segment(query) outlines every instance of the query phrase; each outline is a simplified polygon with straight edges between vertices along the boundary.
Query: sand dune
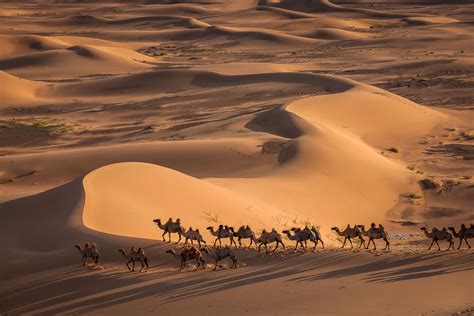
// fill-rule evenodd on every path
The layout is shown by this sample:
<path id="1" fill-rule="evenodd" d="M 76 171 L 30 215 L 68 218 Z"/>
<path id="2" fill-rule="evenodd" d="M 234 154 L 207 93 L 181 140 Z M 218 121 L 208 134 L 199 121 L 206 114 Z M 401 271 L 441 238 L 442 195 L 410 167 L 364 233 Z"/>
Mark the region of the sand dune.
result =
<path id="1" fill-rule="evenodd" d="M 146 61 L 154 61 L 150 57 L 122 48 L 113 48 L 113 52 L 110 48 L 105 47 L 84 45 L 75 45 L 62 50 L 51 50 L 8 58 L 0 59 L 0 69 L 7 71 L 15 75 L 31 79 L 42 79 L 53 78 L 57 79 L 74 77 L 88 75 L 135 72 L 149 68 L 150 66 L 145 64 Z M 42 72 L 36 69 L 41 68 Z"/>
<path id="2" fill-rule="evenodd" d="M 13 106 L 31 104 L 37 104 L 42 101 L 39 98 L 37 94 L 40 89 L 45 89 L 46 85 L 42 83 L 39 83 L 23 79 L 10 75 L 6 72 L 0 71 L 0 84 L 2 85 L 2 89 L 0 91 L 0 96 L 2 100 L 2 107 Z"/>

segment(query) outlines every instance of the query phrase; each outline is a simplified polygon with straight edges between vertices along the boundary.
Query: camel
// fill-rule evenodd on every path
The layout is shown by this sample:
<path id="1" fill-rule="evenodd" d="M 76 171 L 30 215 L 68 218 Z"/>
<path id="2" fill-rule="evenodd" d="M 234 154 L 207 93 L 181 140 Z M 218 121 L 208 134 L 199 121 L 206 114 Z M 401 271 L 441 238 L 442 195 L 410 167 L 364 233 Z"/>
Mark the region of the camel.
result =
<path id="1" fill-rule="evenodd" d="M 292 229 L 292 230 L 294 233 L 294 235 L 291 235 L 291 232 L 288 230 L 283 230 L 282 233 L 286 234 L 288 239 L 296 241 L 295 251 L 299 250 L 298 249 L 298 245 L 302 245 L 301 246 L 305 252 L 306 250 L 305 244 L 303 244 L 303 240 L 306 244 L 306 242 L 310 237 L 310 235 L 306 232 L 301 231 L 303 230 L 297 229 Z"/>
<path id="2" fill-rule="evenodd" d="M 98 264 L 100 254 L 95 243 L 90 243 L 87 242 L 84 244 L 84 248 L 81 248 L 81 245 L 77 244 L 73 246 L 78 249 L 79 252 L 82 256 L 82 260 L 83 266 L 85 266 L 89 257 L 90 258 L 94 261 L 94 264 Z"/>
<path id="3" fill-rule="evenodd" d="M 260 237 L 255 240 L 259 243 L 258 248 L 258 252 L 260 252 L 260 249 L 262 245 L 264 245 L 266 250 L 266 253 L 268 253 L 268 249 L 267 244 L 271 243 L 276 242 L 276 246 L 272 252 L 275 252 L 279 245 L 280 243 L 285 251 L 285 246 L 283 242 L 282 241 L 281 235 L 274 229 L 273 228 L 271 232 L 268 232 L 264 229 L 262 232 Z"/>
<path id="4" fill-rule="evenodd" d="M 344 241 L 342 247 L 340 248 L 344 248 L 347 240 L 349 240 L 351 247 L 353 249 L 353 245 L 351 239 L 357 237 L 360 239 L 360 243 L 359 248 L 363 245 L 365 245 L 365 240 L 363 237 L 361 232 L 357 226 L 354 226 L 352 229 L 349 224 L 348 224 L 346 228 L 341 232 L 338 227 L 332 227 L 331 230 L 335 231 L 338 235 L 344 237 Z"/>
<path id="5" fill-rule="evenodd" d="M 257 246 L 255 234 L 248 225 L 246 226 L 241 226 L 237 232 L 234 232 L 232 228 L 232 231 L 234 236 L 238 238 L 239 245 L 239 249 L 242 246 L 241 239 L 250 239 L 250 244 L 248 247 L 249 249 L 252 245 L 252 243 L 255 243 L 255 246 Z"/>
<path id="6" fill-rule="evenodd" d="M 441 240 L 446 240 L 449 242 L 449 246 L 447 250 L 449 250 L 452 246 L 454 249 L 454 243 L 452 240 L 453 237 L 451 233 L 448 232 L 446 228 L 444 228 L 440 230 L 435 227 L 433 228 L 431 233 L 429 232 L 428 231 L 426 227 L 419 228 L 423 231 L 428 238 L 432 239 L 432 242 L 428 249 L 429 251 L 435 242 L 438 246 L 438 250 L 441 250 L 438 241 Z"/>
<path id="7" fill-rule="evenodd" d="M 312 228 L 310 230 L 307 226 L 302 230 L 305 231 L 309 231 L 314 233 L 311 236 L 310 240 L 314 242 L 314 249 L 316 249 L 316 247 L 319 241 L 321 242 L 323 250 L 324 248 L 324 243 L 321 237 L 321 235 L 318 229 L 314 226 L 310 227 Z"/>
<path id="8" fill-rule="evenodd" d="M 175 222 L 173 222 L 171 217 L 164 225 L 161 223 L 161 219 L 154 219 L 153 221 L 158 227 L 164 231 L 162 235 L 163 240 L 165 243 L 165 235 L 168 234 L 169 238 L 168 242 L 170 243 L 171 241 L 171 233 L 177 233 L 179 237 L 179 240 L 175 243 L 179 243 L 181 241 L 181 237 L 183 229 L 181 225 L 179 217 Z"/>
<path id="9" fill-rule="evenodd" d="M 215 248 L 211 254 L 210 250 L 206 247 L 202 249 L 210 258 L 215 260 L 215 264 L 214 271 L 217 269 L 217 265 L 218 261 L 222 260 L 228 257 L 232 260 L 232 266 L 233 268 L 237 268 L 237 260 L 235 255 L 233 251 L 227 246 L 224 248 Z"/>
<path id="10" fill-rule="evenodd" d="M 135 247 L 131 247 L 130 253 L 126 255 L 125 249 L 122 248 L 117 251 L 124 255 L 122 256 L 128 260 L 126 264 L 127 267 L 129 271 L 134 271 L 135 266 L 135 262 L 140 262 L 141 264 L 141 269 L 138 271 L 140 272 L 144 269 L 145 265 L 147 271 L 149 266 L 148 261 L 148 259 L 143 249 L 141 248 L 136 249 Z M 132 262 L 132 268 L 128 265 Z"/>
<path id="11" fill-rule="evenodd" d="M 372 241 L 374 247 L 373 250 L 376 250 L 376 246 L 374 240 L 375 239 L 383 239 L 386 243 L 386 247 L 382 250 L 386 250 L 386 249 L 390 250 L 390 242 L 388 241 L 389 237 L 383 226 L 380 223 L 378 229 L 375 224 L 376 223 L 372 223 L 370 229 L 366 231 L 364 225 L 357 225 L 360 229 L 362 234 L 369 237 L 369 241 L 366 246 L 366 250 L 369 246 Z"/>
<path id="12" fill-rule="evenodd" d="M 173 249 L 167 250 L 166 253 L 169 253 L 174 257 L 180 260 L 181 262 L 180 271 L 184 268 L 187 261 L 195 259 L 197 263 L 196 271 L 197 271 L 202 262 L 203 269 L 204 267 L 205 269 L 205 262 L 200 251 L 200 250 L 193 246 L 192 246 L 182 250 L 180 254 L 177 254 L 175 250 Z"/>
<path id="13" fill-rule="evenodd" d="M 217 237 L 216 238 L 214 244 L 214 248 L 216 245 L 217 241 L 219 241 L 219 246 L 222 247 L 221 240 L 223 238 L 229 238 L 230 242 L 230 246 L 235 245 L 235 248 L 237 248 L 237 245 L 235 241 L 234 242 L 233 228 L 230 228 L 221 224 L 218 228 L 216 232 L 212 226 L 207 227 L 207 231 L 208 229 L 212 235 Z"/>
<path id="14" fill-rule="evenodd" d="M 471 224 L 470 228 L 467 228 L 465 224 L 462 224 L 460 229 L 459 232 L 456 232 L 454 227 L 449 227 L 447 228 L 453 232 L 454 237 L 459 238 L 459 245 L 456 249 L 460 249 L 463 239 L 470 250 L 471 248 L 471 247 L 467 239 L 472 238 L 474 238 L 474 225 Z"/>
<path id="15" fill-rule="evenodd" d="M 199 229 L 193 230 L 190 226 L 187 232 L 183 229 L 181 233 L 181 235 L 185 237 L 186 238 L 185 241 L 184 245 L 186 245 L 189 239 L 191 241 L 191 245 L 193 245 L 193 241 L 195 240 L 198 242 L 200 249 L 201 247 L 201 242 L 205 244 L 203 245 L 206 245 L 206 243 L 199 231 Z"/>

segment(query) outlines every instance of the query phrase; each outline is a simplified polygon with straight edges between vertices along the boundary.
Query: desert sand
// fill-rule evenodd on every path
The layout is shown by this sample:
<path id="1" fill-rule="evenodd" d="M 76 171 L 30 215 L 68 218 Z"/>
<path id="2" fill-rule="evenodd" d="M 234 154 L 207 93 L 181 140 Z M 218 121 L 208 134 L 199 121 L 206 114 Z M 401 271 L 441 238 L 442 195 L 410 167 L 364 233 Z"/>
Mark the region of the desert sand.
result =
<path id="1" fill-rule="evenodd" d="M 9 0 L 0 2 L 0 239 L 3 243 L 0 277 L 0 314 L 107 314 L 281 315 L 474 315 L 474 251 L 466 248 L 446 251 L 448 243 L 441 240 L 442 251 L 426 250 L 431 242 L 419 229 L 474 224 L 474 93 L 474 5 L 473 1 L 423 0 L 394 2 L 386 0 L 208 0 L 97 1 Z M 230 269 L 231 261 L 224 260 L 216 272 L 209 260 L 205 269 L 194 271 L 193 263 L 179 272 L 179 262 L 164 251 L 183 245 L 162 242 L 162 232 L 152 219 L 180 218 L 184 227 L 198 228 L 209 245 L 215 241 L 205 227 L 250 225 L 255 232 L 316 225 L 327 247 L 305 252 L 293 250 L 296 242 L 283 238 L 287 249 L 268 254 L 251 249 L 237 249 L 238 269 Z M 341 240 L 330 227 L 372 223 L 382 224 L 389 233 L 392 251 L 383 251 L 383 241 L 377 240 L 377 249 L 341 249 Z M 143 247 L 152 264 L 147 272 L 128 272 L 118 248 Z M 98 266 L 81 267 L 81 257 L 73 245 L 95 241 L 101 254 Z"/>

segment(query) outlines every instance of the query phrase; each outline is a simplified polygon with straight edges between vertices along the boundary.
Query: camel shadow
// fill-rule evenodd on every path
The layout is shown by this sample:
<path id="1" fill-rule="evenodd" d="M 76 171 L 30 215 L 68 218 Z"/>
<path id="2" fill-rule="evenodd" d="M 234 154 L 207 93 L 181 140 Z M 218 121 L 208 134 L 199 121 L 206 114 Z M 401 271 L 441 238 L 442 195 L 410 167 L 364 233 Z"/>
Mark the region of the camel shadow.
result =
<path id="1" fill-rule="evenodd" d="M 149 298 L 165 303 L 170 303 L 230 290 L 251 285 L 277 280 L 288 283 L 288 287 L 295 286 L 300 282 L 307 282 L 348 277 L 356 275 L 364 282 L 399 282 L 474 269 L 474 265 L 470 256 L 447 256 L 443 253 L 434 253 L 410 255 L 402 257 L 373 257 L 368 253 L 348 251 L 323 251 L 315 254 L 295 253 L 279 253 L 257 257 L 255 251 L 246 251 L 246 265 L 237 269 L 221 268 L 215 272 L 207 270 L 177 273 L 176 262 L 171 258 L 158 268 L 152 268 L 148 273 L 131 273 L 126 271 L 124 266 L 115 265 L 102 271 L 87 272 L 81 267 L 68 267 L 61 270 L 52 277 L 40 278 L 34 281 L 26 282 L 7 291 L 0 291 L 0 311 L 16 314 L 32 313 L 39 314 L 55 314 L 59 313 L 80 314 L 92 312 L 123 303 Z M 338 268 L 340 262 L 360 262 L 359 256 L 368 256 L 370 262 L 360 265 Z"/>

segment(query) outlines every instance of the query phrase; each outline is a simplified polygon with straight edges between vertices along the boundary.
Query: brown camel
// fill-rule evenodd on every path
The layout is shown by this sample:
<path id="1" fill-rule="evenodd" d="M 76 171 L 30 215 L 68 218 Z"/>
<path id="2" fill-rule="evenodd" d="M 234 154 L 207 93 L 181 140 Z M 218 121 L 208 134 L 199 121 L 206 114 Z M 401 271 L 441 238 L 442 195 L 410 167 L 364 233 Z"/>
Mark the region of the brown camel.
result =
<path id="1" fill-rule="evenodd" d="M 171 241 L 171 233 L 177 233 L 179 237 L 179 240 L 175 243 L 179 243 L 181 241 L 181 237 L 183 229 L 179 218 L 174 222 L 173 223 L 172 218 L 168 218 L 170 219 L 164 224 L 161 223 L 161 219 L 154 219 L 153 221 L 158 227 L 164 231 L 162 235 L 163 241 L 165 241 L 165 235 L 168 234 L 169 238 L 168 242 L 170 243 Z"/>
<path id="2" fill-rule="evenodd" d="M 212 252 L 206 247 L 201 249 L 210 257 L 210 258 L 215 260 L 215 264 L 214 271 L 217 269 L 217 265 L 218 261 L 222 260 L 228 257 L 232 260 L 232 266 L 233 268 L 237 268 L 237 260 L 235 255 L 233 251 L 227 246 L 224 248 L 217 248 L 212 251 Z"/>
<path id="3" fill-rule="evenodd" d="M 185 266 L 186 262 L 190 260 L 196 260 L 197 264 L 196 270 L 199 270 L 198 269 L 201 264 L 201 262 L 204 269 L 205 267 L 205 262 L 200 251 L 200 250 L 193 246 L 183 249 L 178 255 L 175 250 L 171 249 L 166 251 L 166 253 L 169 253 L 174 257 L 180 260 L 181 262 L 180 270 L 182 270 Z"/>
<path id="4" fill-rule="evenodd" d="M 369 237 L 369 241 L 366 246 L 367 250 L 369 246 L 372 241 L 374 247 L 373 250 L 376 250 L 376 246 L 374 240 L 375 239 L 382 239 L 385 241 L 386 245 L 384 249 L 382 250 L 386 250 L 386 249 L 390 250 L 390 242 L 388 241 L 389 237 L 383 226 L 379 223 L 379 227 L 376 227 L 375 223 L 372 223 L 370 229 L 366 231 L 364 225 L 357 225 L 360 229 L 362 234 Z"/>
<path id="5" fill-rule="evenodd" d="M 122 255 L 123 257 L 127 259 L 126 265 L 129 270 L 130 271 L 134 271 L 135 266 L 135 262 L 140 262 L 141 264 L 141 269 L 138 271 L 141 272 L 144 268 L 146 265 L 146 271 L 149 268 L 148 259 L 143 249 L 141 248 L 136 249 L 135 247 L 131 247 L 130 253 L 126 255 L 125 249 L 122 248 L 118 250 Z M 132 268 L 128 265 L 132 262 Z"/>
<path id="6" fill-rule="evenodd" d="M 426 227 L 424 227 L 419 228 L 423 231 L 428 238 L 432 239 L 432 242 L 428 249 L 429 251 L 435 242 L 438 246 L 438 250 L 441 250 L 438 241 L 441 240 L 446 240 L 449 242 L 449 246 L 447 250 L 449 250 L 451 247 L 454 248 L 454 242 L 452 241 L 453 237 L 451 233 L 450 234 L 446 228 L 444 228 L 440 230 L 435 227 L 431 230 L 433 231 L 429 233 Z"/>
<path id="7" fill-rule="evenodd" d="M 74 246 L 79 252 L 82 256 L 82 263 L 84 267 L 87 263 L 88 259 L 90 258 L 93 260 L 94 264 L 98 264 L 99 259 L 100 255 L 96 245 L 95 243 L 90 243 L 86 242 L 83 249 L 79 244 L 74 245 Z"/>
<path id="8" fill-rule="evenodd" d="M 353 249 L 353 245 L 351 239 L 354 238 L 358 237 L 360 239 L 360 243 L 359 248 L 363 245 L 365 245 L 365 240 L 363 237 L 361 232 L 357 226 L 354 226 L 352 229 L 349 224 L 348 224 L 344 231 L 341 232 L 338 227 L 332 227 L 331 230 L 335 231 L 339 236 L 344 237 L 344 241 L 342 247 L 340 248 L 344 248 L 345 245 L 347 240 L 349 240 L 351 247 Z"/>
<path id="9" fill-rule="evenodd" d="M 468 239 L 473 238 L 474 238 L 474 225 L 472 225 L 468 228 L 465 224 L 462 224 L 460 229 L 459 232 L 456 232 L 454 227 L 448 227 L 448 229 L 452 231 L 453 235 L 457 238 L 459 238 L 459 244 L 457 249 L 460 249 L 463 239 L 470 250 L 471 247 L 469 243 L 468 244 Z"/>

